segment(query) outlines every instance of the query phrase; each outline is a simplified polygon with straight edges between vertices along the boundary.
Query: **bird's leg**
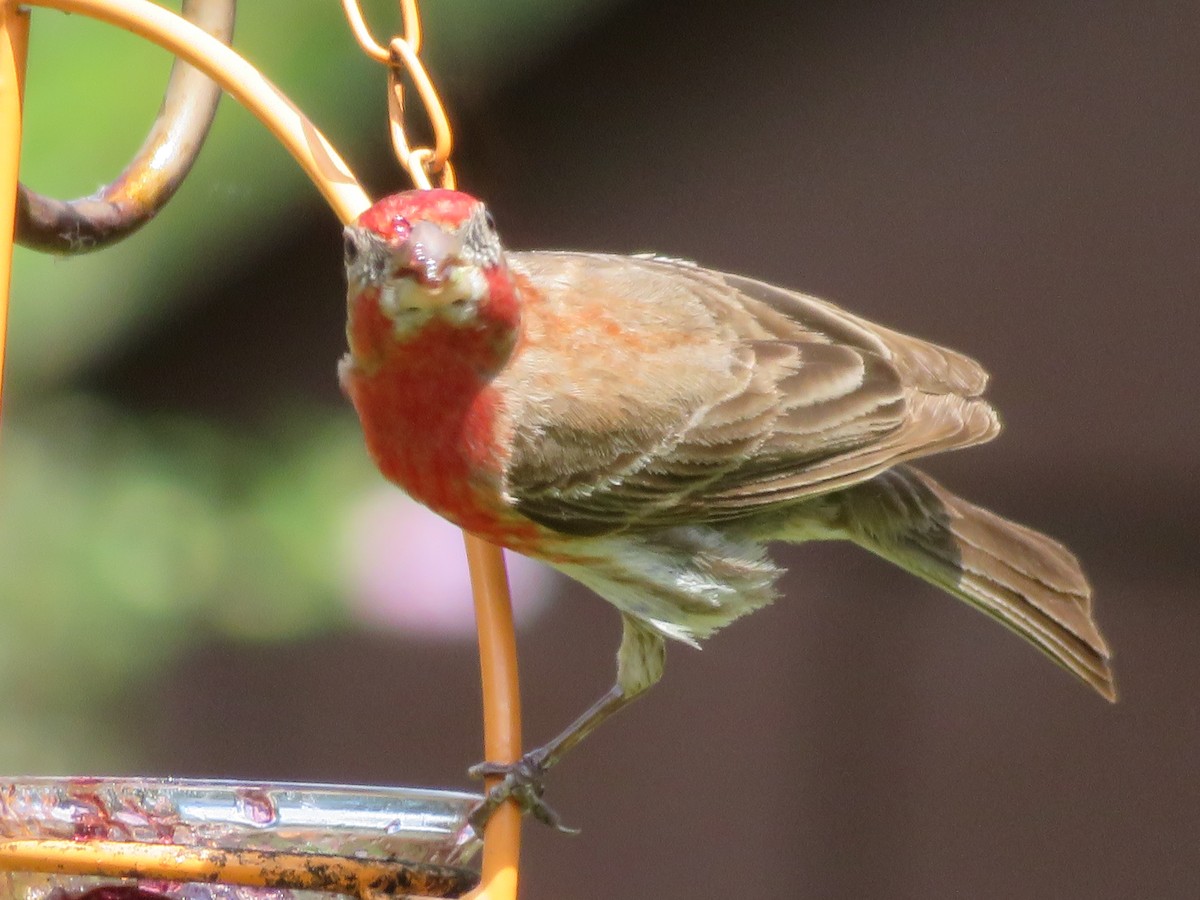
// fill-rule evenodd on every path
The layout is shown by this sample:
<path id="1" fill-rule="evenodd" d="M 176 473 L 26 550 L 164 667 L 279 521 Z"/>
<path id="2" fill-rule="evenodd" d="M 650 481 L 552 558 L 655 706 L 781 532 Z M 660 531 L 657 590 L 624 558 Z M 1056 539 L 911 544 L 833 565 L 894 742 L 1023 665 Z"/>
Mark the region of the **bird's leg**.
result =
<path id="1" fill-rule="evenodd" d="M 542 800 L 544 777 L 547 771 L 605 720 L 624 707 L 659 680 L 664 669 L 665 647 L 663 638 L 629 616 L 623 616 L 623 633 L 618 655 L 617 682 L 597 701 L 563 731 L 547 743 L 525 754 L 515 763 L 480 763 L 469 770 L 472 777 L 503 776 L 503 780 L 489 791 L 487 797 L 469 817 L 473 828 L 481 834 L 485 824 L 501 803 L 510 798 L 514 799 L 524 812 L 532 813 L 536 819 L 558 830 L 570 833 L 575 830 L 563 826 L 558 815 Z"/>

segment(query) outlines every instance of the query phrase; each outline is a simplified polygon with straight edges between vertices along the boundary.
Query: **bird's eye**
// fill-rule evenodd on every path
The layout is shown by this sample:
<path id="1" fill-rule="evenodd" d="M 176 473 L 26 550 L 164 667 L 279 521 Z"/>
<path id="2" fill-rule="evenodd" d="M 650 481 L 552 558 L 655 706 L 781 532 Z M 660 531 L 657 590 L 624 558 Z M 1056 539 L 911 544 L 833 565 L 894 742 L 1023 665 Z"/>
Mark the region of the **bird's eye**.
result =
<path id="1" fill-rule="evenodd" d="M 349 233 L 345 233 L 344 238 L 344 261 L 347 266 L 352 265 L 356 262 L 359 256 L 359 248 L 354 236 Z"/>

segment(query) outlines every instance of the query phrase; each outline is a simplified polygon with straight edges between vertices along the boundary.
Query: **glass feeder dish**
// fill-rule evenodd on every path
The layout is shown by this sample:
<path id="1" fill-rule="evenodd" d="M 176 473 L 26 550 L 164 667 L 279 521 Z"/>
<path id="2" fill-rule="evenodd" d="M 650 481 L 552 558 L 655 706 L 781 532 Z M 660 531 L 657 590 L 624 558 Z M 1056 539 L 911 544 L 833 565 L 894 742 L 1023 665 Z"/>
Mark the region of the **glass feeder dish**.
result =
<path id="1" fill-rule="evenodd" d="M 117 778 L 0 778 L 0 900 L 315 900 L 331 893 L 367 900 L 395 896 L 458 897 L 478 883 L 479 840 L 466 819 L 481 798 L 474 794 L 403 788 L 204 780 Z"/>

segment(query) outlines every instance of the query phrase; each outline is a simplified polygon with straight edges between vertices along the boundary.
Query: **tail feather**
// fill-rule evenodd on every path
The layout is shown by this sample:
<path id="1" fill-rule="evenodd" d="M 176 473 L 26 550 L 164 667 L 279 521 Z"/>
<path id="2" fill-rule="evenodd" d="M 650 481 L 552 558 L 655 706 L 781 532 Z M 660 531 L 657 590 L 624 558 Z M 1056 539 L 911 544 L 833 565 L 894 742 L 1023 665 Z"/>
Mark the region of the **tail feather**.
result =
<path id="1" fill-rule="evenodd" d="M 1111 701 L 1116 699 L 1109 649 L 1092 616 L 1091 589 L 1075 557 L 1064 546 L 1046 536 L 1005 519 L 955 496 L 929 477 L 909 466 L 900 466 L 836 495 L 842 503 L 842 526 L 855 542 L 975 606 L 1022 636 Z"/>

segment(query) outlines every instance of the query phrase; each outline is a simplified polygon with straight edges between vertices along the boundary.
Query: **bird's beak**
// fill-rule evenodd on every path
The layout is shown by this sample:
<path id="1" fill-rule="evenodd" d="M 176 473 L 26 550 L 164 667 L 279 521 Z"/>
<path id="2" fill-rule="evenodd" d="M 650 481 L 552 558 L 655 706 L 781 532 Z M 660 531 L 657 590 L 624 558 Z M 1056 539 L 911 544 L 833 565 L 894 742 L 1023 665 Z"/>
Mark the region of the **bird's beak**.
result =
<path id="1" fill-rule="evenodd" d="M 411 272 L 422 287 L 435 292 L 442 287 L 448 270 L 459 258 L 462 248 L 462 240 L 458 235 L 448 233 L 434 222 L 419 221 L 414 224 L 408 237 L 394 252 L 393 263 L 396 274 Z"/>

